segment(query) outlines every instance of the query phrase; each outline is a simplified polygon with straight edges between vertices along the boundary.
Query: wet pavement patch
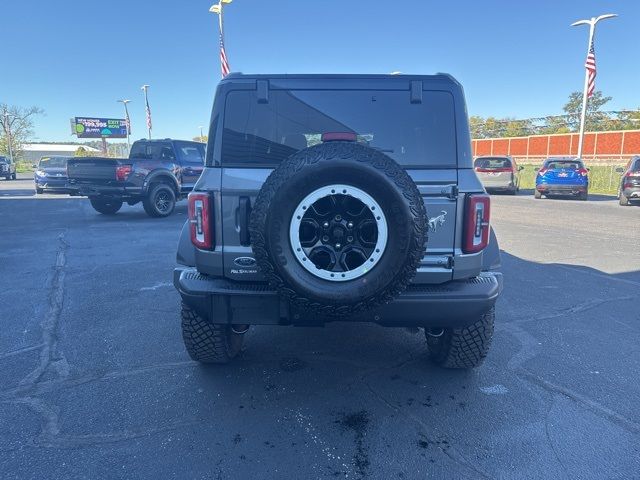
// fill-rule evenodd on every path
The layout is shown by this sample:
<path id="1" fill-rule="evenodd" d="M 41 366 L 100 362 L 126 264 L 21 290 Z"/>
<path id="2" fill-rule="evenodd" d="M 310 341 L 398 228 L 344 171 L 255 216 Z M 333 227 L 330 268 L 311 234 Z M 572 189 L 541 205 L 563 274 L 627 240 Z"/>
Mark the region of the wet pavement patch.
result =
<path id="1" fill-rule="evenodd" d="M 353 459 L 356 470 L 361 477 L 366 476 L 370 461 L 368 455 L 368 450 L 364 444 L 364 438 L 370 421 L 368 412 L 362 409 L 361 411 L 343 415 L 342 418 L 334 422 L 341 426 L 344 431 L 352 431 L 355 435 L 355 442 L 356 450 Z"/>
<path id="2" fill-rule="evenodd" d="M 293 372 L 301 370 L 307 367 L 306 362 L 296 357 L 286 357 L 281 360 L 280 365 L 280 369 L 285 372 Z"/>

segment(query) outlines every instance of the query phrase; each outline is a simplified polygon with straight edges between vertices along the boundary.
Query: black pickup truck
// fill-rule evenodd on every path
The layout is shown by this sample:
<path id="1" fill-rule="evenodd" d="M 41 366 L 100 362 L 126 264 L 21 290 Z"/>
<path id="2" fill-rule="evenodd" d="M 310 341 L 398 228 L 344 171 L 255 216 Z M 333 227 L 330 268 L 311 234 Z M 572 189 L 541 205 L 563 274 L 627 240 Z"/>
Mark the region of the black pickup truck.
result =
<path id="1" fill-rule="evenodd" d="M 134 142 L 131 148 L 129 158 L 77 157 L 69 160 L 67 166 L 69 191 L 72 196 L 87 196 L 95 210 L 103 214 L 112 215 L 119 211 L 124 202 L 132 206 L 142 201 L 146 213 L 153 217 L 166 217 L 173 212 L 176 201 L 186 197 L 198 179 L 203 169 L 205 145 L 199 142 L 166 139 L 162 140 L 141 140 Z"/>

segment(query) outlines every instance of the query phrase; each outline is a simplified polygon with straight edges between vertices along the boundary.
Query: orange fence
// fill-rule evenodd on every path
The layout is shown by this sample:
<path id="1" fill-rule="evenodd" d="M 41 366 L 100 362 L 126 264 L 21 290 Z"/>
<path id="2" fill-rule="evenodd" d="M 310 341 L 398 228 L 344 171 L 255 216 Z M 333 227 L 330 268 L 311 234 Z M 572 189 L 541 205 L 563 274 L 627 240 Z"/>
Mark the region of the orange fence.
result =
<path id="1" fill-rule="evenodd" d="M 577 156 L 578 144 L 578 133 L 564 134 L 539 135 L 524 137 L 481 139 L 472 140 L 472 144 L 474 156 L 493 155 L 509 155 L 515 157 L 520 161 L 537 160 L 550 156 Z M 583 159 L 598 163 L 624 162 L 634 155 L 640 155 L 640 130 L 593 132 L 585 133 L 583 149 Z"/>

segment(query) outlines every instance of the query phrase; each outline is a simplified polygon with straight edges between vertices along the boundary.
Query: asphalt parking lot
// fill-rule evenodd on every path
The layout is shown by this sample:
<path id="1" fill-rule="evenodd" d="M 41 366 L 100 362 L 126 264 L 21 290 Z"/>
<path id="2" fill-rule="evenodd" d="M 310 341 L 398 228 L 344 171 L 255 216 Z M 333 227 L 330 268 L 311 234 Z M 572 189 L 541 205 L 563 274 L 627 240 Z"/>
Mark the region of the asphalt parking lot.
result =
<path id="1" fill-rule="evenodd" d="M 640 207 L 620 207 L 614 198 L 593 196 L 591 201 L 533 199 L 533 195 L 493 196 L 492 220 L 503 250 L 504 293 L 500 300 L 494 344 L 485 365 L 474 371 L 448 371 L 427 362 L 424 335 L 416 331 L 346 323 L 331 324 L 325 328 L 255 327 L 247 334 L 246 351 L 235 364 L 207 368 L 190 361 L 183 348 L 179 326 L 179 298 L 171 284 L 177 237 L 187 212 L 184 201 L 168 219 L 149 219 L 140 206 L 124 207 L 118 215 L 106 218 L 93 211 L 85 199 L 33 194 L 32 180 L 0 181 L 0 477 L 5 479 L 114 478 L 238 479 L 243 478 L 639 478 L 640 465 Z"/>

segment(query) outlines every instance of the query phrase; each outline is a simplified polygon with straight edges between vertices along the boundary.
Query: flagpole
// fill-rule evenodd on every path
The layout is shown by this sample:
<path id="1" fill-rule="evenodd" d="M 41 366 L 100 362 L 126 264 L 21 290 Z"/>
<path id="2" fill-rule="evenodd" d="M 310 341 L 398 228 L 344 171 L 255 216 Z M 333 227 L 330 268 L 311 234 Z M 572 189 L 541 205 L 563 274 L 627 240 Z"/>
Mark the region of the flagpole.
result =
<path id="1" fill-rule="evenodd" d="M 580 123 L 578 148 L 577 157 L 582 158 L 583 153 L 584 133 L 586 117 L 586 113 L 588 100 L 588 88 L 589 72 L 585 65 L 585 75 Z M 597 17 L 593 17 L 588 20 L 579 20 L 570 25 L 575 26 L 584 24 L 588 24 L 590 26 L 588 43 L 587 46 L 587 57 L 589 54 L 593 40 L 594 42 L 595 27 L 598 21 L 609 18 L 616 17 L 618 14 L 607 14 Z"/>
<path id="2" fill-rule="evenodd" d="M 147 117 L 147 121 L 148 139 L 151 140 L 151 133 L 150 110 L 148 100 L 148 95 L 147 91 L 150 86 L 145 84 L 140 88 L 143 90 L 144 94 L 146 113 Z"/>
<path id="3" fill-rule="evenodd" d="M 225 67 L 222 63 L 223 61 L 226 65 L 228 70 L 228 61 L 226 59 L 226 53 L 223 48 L 224 42 L 223 14 L 223 9 L 225 4 L 230 4 L 233 0 L 219 0 L 218 2 L 210 7 L 209 12 L 213 13 L 218 14 L 221 49 L 221 56 L 224 51 L 224 61 L 221 57 L 221 65 L 222 75 L 223 79 L 225 75 L 229 73 L 228 71 L 225 74 Z"/>

